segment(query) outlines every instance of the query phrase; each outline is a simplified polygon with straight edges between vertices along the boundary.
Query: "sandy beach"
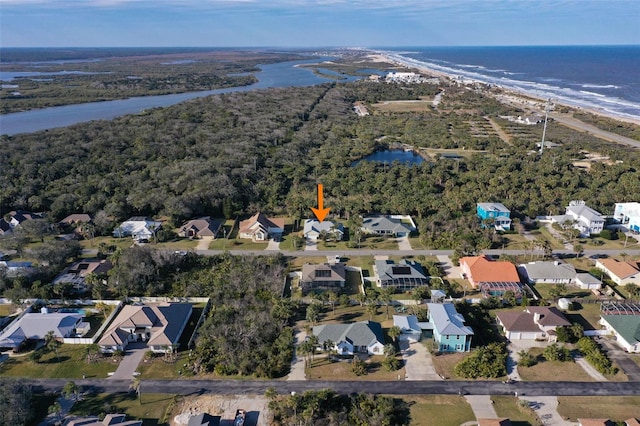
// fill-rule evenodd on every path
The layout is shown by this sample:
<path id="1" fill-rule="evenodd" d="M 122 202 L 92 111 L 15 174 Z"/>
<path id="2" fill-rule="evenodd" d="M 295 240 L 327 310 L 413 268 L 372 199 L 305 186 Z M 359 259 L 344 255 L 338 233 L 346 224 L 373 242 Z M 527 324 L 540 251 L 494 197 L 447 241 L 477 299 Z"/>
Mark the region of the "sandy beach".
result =
<path id="1" fill-rule="evenodd" d="M 397 66 L 409 69 L 415 69 L 422 73 L 427 75 L 444 79 L 453 82 L 455 81 L 464 84 L 471 84 L 475 83 L 486 84 L 488 83 L 467 77 L 460 79 L 460 76 L 450 74 L 437 70 L 428 67 L 418 61 L 403 58 L 398 55 L 392 55 L 381 53 L 374 53 L 367 56 L 367 59 L 373 62 L 383 62 L 393 64 Z M 536 94 L 501 86 L 491 85 L 502 89 L 503 93 L 495 96 L 501 102 L 517 106 L 524 109 L 534 111 L 540 114 L 544 114 L 547 99 L 543 98 Z M 600 116 L 614 119 L 620 121 L 640 125 L 640 117 L 623 116 L 596 109 L 586 108 L 570 104 L 554 98 L 553 102 L 555 105 Z M 559 113 L 552 113 L 551 116 L 557 116 Z"/>

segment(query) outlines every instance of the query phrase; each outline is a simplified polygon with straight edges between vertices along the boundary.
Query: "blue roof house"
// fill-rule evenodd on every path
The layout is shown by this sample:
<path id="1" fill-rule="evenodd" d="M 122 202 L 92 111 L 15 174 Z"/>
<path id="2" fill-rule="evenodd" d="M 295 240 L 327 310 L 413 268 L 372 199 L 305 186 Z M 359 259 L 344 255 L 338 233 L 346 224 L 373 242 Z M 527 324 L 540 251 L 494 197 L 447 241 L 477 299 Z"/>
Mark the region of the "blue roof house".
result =
<path id="1" fill-rule="evenodd" d="M 433 325 L 433 338 L 438 344 L 438 350 L 441 352 L 466 352 L 470 351 L 471 339 L 474 333 L 470 327 L 464 325 L 464 317 L 457 312 L 453 304 L 449 303 L 428 303 L 428 321 Z"/>
<path id="2" fill-rule="evenodd" d="M 480 219 L 482 221 L 489 219 L 493 219 L 495 228 L 496 230 L 501 231 L 510 230 L 511 227 L 510 210 L 505 207 L 502 203 L 477 203 L 477 215 Z"/>

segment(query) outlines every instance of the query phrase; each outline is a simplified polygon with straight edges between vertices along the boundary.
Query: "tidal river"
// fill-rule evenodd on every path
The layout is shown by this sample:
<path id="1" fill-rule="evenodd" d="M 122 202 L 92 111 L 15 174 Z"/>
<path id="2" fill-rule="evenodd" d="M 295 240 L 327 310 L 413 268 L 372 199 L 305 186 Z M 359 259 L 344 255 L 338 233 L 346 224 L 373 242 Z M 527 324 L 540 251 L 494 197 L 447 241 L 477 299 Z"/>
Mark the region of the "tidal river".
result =
<path id="1" fill-rule="evenodd" d="M 0 134 L 13 135 L 21 133 L 28 133 L 70 125 L 93 120 L 108 120 L 124 115 L 138 113 L 149 108 L 170 106 L 190 99 L 217 94 L 245 91 L 275 87 L 290 87 L 309 86 L 326 82 L 333 81 L 314 74 L 312 70 L 294 66 L 300 64 L 317 63 L 329 58 L 316 58 L 311 60 L 282 62 L 274 64 L 259 65 L 261 71 L 255 74 L 259 81 L 252 85 L 204 91 L 153 96 L 137 97 L 119 100 L 69 105 L 9 114 L 0 115 Z M 357 78 L 348 78 L 352 80 Z"/>

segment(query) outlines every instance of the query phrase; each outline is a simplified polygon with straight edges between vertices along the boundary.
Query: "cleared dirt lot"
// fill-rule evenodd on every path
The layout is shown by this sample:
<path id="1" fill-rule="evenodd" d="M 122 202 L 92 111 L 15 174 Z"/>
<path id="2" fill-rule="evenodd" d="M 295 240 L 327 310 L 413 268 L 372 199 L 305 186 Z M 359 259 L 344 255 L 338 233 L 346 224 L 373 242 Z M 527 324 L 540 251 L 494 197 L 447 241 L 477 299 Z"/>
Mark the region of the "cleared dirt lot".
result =
<path id="1" fill-rule="evenodd" d="M 202 413 L 207 413 L 213 416 L 221 416 L 220 426 L 231 426 L 237 409 L 244 409 L 247 413 L 245 424 L 247 426 L 267 426 L 269 417 L 268 410 L 268 399 L 261 395 L 205 395 L 197 397 L 186 398 L 175 410 L 170 423 L 173 426 L 185 426 L 188 422 L 189 417 Z"/>

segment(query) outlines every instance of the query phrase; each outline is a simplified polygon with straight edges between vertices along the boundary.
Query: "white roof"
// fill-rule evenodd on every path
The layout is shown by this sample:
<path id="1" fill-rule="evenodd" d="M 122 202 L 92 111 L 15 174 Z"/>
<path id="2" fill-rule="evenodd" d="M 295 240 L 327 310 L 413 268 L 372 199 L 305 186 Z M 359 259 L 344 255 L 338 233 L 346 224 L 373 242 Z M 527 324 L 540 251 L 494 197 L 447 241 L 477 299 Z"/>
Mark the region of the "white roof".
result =
<path id="1" fill-rule="evenodd" d="M 477 203 L 478 206 L 482 207 L 483 210 L 488 211 L 493 211 L 504 212 L 508 213 L 511 211 L 509 209 L 505 207 L 502 203 L 496 202 L 490 202 L 486 203 Z"/>
<path id="2" fill-rule="evenodd" d="M 49 331 L 53 331 L 55 336 L 59 338 L 68 337 L 84 315 L 76 313 L 27 313 L 20 319 L 10 324 L 0 336 L 0 342 L 15 342 L 20 343 L 25 339 L 42 339 Z"/>
<path id="3" fill-rule="evenodd" d="M 454 305 L 450 303 L 429 303 L 427 304 L 431 319 L 433 319 L 434 326 L 440 335 L 473 335 L 474 333 L 470 327 L 464 325 L 464 317 L 456 311 Z"/>
<path id="4" fill-rule="evenodd" d="M 528 278 L 534 281 L 540 280 L 557 279 L 575 279 L 576 275 L 576 271 L 574 266 L 570 264 L 551 261 L 537 261 L 519 265 L 518 269 L 526 274 Z"/>
<path id="5" fill-rule="evenodd" d="M 342 224 L 336 224 L 330 221 L 326 221 L 320 222 L 314 219 L 307 219 L 304 224 L 304 229 L 303 233 L 306 234 L 313 231 L 319 233 L 323 231 L 328 232 L 335 230 L 342 232 Z"/>
<path id="6" fill-rule="evenodd" d="M 598 212 L 584 204 L 575 204 L 572 202 L 566 209 L 567 214 L 571 213 L 578 217 L 583 218 L 589 222 L 596 221 L 603 221 L 602 215 Z"/>
<path id="7" fill-rule="evenodd" d="M 421 328 L 417 319 L 416 315 L 393 315 L 393 320 L 394 326 L 397 326 L 403 331 L 421 332 Z"/>

